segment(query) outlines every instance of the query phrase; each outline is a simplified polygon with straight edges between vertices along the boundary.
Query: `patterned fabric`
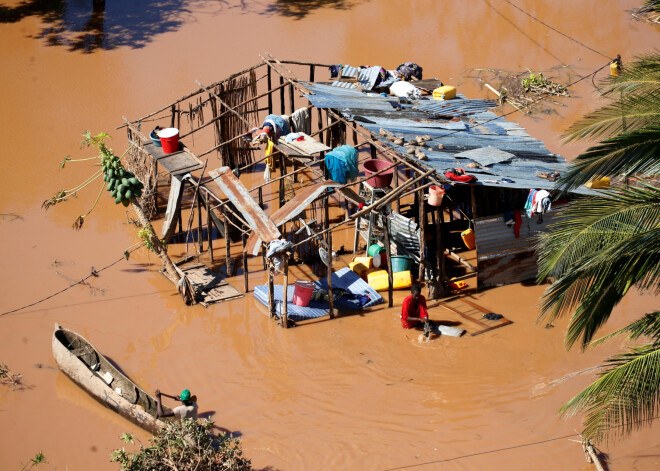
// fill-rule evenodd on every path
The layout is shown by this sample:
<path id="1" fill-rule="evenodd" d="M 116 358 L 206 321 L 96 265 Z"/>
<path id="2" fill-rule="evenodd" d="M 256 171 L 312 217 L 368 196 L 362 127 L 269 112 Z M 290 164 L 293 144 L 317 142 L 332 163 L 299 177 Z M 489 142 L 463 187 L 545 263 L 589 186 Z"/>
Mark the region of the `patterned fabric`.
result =
<path id="1" fill-rule="evenodd" d="M 418 64 L 412 62 L 408 62 L 401 64 L 397 67 L 396 72 L 400 74 L 404 80 L 409 80 L 414 77 L 419 80 L 423 79 L 422 78 L 422 74 L 423 70 Z"/>

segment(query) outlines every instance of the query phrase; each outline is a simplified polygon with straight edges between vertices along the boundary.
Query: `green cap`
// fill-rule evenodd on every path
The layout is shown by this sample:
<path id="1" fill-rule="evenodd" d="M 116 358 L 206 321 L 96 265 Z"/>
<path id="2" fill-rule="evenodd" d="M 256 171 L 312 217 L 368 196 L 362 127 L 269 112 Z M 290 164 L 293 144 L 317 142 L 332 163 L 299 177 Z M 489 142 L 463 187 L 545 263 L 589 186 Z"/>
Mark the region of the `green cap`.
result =
<path id="1" fill-rule="evenodd" d="M 180 400 L 182 401 L 186 401 L 190 400 L 191 396 L 191 393 L 189 389 L 185 389 L 181 392 L 180 396 Z"/>

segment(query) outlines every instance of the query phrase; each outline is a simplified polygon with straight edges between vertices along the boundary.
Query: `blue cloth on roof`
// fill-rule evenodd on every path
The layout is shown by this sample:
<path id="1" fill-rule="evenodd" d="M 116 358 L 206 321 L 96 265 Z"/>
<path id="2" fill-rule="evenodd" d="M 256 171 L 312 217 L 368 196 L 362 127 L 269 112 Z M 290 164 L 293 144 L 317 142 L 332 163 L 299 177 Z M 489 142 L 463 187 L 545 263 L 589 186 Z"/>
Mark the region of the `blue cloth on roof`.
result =
<path id="1" fill-rule="evenodd" d="M 331 179 L 336 182 L 342 184 L 346 184 L 350 180 L 354 179 L 359 175 L 358 162 L 358 151 L 350 145 L 343 145 L 334 149 L 330 152 L 326 154 L 325 161 L 326 166 L 330 174 Z"/>

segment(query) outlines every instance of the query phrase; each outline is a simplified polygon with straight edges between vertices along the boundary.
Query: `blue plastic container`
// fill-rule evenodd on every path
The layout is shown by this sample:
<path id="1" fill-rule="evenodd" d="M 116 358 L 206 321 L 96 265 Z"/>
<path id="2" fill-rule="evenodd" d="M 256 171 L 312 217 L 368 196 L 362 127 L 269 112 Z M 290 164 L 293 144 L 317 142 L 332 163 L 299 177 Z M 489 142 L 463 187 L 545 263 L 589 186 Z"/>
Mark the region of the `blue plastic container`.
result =
<path id="1" fill-rule="evenodd" d="M 158 147 L 162 147 L 162 145 L 160 139 L 157 134 L 156 129 L 153 129 L 149 135 L 154 145 Z"/>
<path id="2" fill-rule="evenodd" d="M 413 265 L 413 260 L 409 256 L 403 255 L 397 255 L 391 257 L 392 271 L 393 273 L 411 270 Z"/>

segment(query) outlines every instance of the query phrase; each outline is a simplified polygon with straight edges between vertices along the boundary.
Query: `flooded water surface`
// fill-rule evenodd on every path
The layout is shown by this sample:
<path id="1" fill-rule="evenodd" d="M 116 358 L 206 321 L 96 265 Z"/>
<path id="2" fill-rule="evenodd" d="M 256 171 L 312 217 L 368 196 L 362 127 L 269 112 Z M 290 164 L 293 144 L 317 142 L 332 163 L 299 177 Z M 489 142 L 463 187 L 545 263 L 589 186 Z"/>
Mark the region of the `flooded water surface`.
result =
<path id="1" fill-rule="evenodd" d="M 205 416 L 212 415 L 218 425 L 242 435 L 244 451 L 256 467 L 283 470 L 347 469 L 588 470 L 579 442 L 580 418 L 561 418 L 555 411 L 593 379 L 593 371 L 573 376 L 623 348 L 619 339 L 586 352 L 566 351 L 563 342 L 566 319 L 548 328 L 535 322 L 545 286 L 511 285 L 474 294 L 475 302 L 512 320 L 513 324 L 481 335 L 420 341 L 418 333 L 401 330 L 398 316 L 403 293 L 398 293 L 393 307 L 287 329 L 278 327 L 252 295 L 210 307 L 188 307 L 160 273 L 158 258 L 141 250 L 84 283 L 34 306 L 0 317 L 0 363 L 22 374 L 23 390 L 0 385 L 0 469 L 19 469 L 40 451 L 47 459 L 44 470 L 118 469 L 109 459 L 111 450 L 122 446 L 120 434 L 130 431 L 145 445 L 149 435 L 96 402 L 57 369 L 50 350 L 54 322 L 82 334 L 145 389 L 177 394 L 186 387 L 193 391 Z M 252 1 L 106 2 L 106 7 L 95 12 L 90 2 L 5 2 L 0 12 L 1 91 L 0 229 L 1 313 L 36 302 L 117 261 L 138 239 L 124 208 L 104 196 L 80 232 L 70 228 L 74 219 L 88 210 L 100 188 L 90 187 L 81 197 L 44 211 L 40 204 L 57 191 L 84 181 L 92 169 L 84 163 L 59 164 L 68 155 L 77 160 L 94 154 L 78 147 L 84 130 L 111 133 L 116 153 L 125 150 L 122 116 L 135 120 L 197 89 L 196 79 L 208 84 L 255 64 L 266 50 L 281 58 L 332 64 L 379 65 L 391 69 L 408 60 L 422 64 L 425 77 L 437 77 L 472 98 L 494 98 L 476 77 L 486 78 L 489 69 L 546 71 L 572 83 L 606 65 L 609 58 L 621 53 L 624 62 L 658 45 L 657 28 L 631 18 L 634 1 L 533 2 L 477 1 Z M 577 83 L 548 113 L 510 115 L 551 150 L 572 160 L 587 144 L 562 145 L 560 134 L 580 116 L 603 103 L 590 77 Z M 610 470 L 651 470 L 660 467 L 658 424 L 601 448 L 610 456 Z M 635 291 L 621 303 L 606 330 L 610 331 L 658 307 L 657 298 Z M 432 308 L 432 319 L 458 322 L 470 332 L 477 328 L 445 308 Z M 260 257 L 250 260 L 250 288 L 265 282 Z M 514 8 L 511 2 L 584 44 L 580 46 Z M 351 240 L 352 232 L 346 228 L 335 240 Z M 186 247 L 171 245 L 171 255 L 181 255 Z M 242 276 L 228 280 L 242 290 Z M 302 277 L 301 267 L 293 267 L 292 277 Z"/>

